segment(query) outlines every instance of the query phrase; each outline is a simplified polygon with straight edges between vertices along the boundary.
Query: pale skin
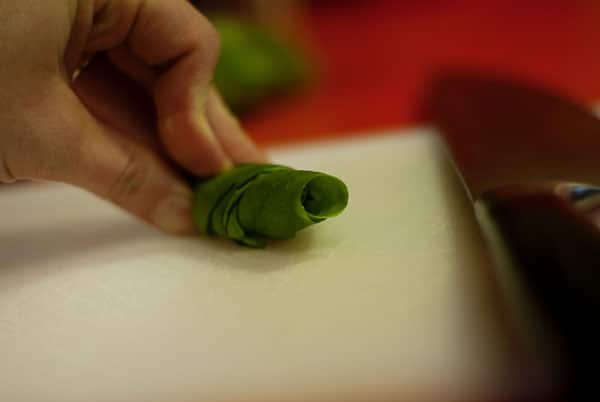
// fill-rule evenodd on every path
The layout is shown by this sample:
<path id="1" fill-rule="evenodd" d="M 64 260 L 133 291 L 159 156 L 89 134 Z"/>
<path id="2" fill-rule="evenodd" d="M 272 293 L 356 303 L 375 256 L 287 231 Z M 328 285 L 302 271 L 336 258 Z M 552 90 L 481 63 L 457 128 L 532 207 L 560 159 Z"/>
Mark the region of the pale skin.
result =
<path id="1" fill-rule="evenodd" d="M 63 182 L 86 189 L 114 203 L 143 220 L 167 232 L 181 234 L 194 232 L 190 214 L 192 190 L 180 172 L 198 176 L 213 175 L 231 167 L 235 163 L 265 161 L 265 156 L 248 137 L 211 85 L 213 71 L 218 58 L 219 38 L 209 21 L 185 0 L 0 0 L 0 182 L 31 179 Z"/>

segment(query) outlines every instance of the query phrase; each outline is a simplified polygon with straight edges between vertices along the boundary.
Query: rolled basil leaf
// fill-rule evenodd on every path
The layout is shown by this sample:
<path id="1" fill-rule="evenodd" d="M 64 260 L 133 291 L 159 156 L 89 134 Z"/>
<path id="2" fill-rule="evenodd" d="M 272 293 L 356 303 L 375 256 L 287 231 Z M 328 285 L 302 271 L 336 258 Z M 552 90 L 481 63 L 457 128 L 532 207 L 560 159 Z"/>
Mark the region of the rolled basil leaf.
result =
<path id="1" fill-rule="evenodd" d="M 308 226 L 337 215 L 345 209 L 348 199 L 347 186 L 337 178 L 320 172 L 297 170 L 285 166 L 268 164 L 243 164 L 209 180 L 200 183 L 196 189 L 193 213 L 193 220 L 198 229 L 205 234 L 229 238 L 243 245 L 254 247 L 264 247 L 267 239 L 288 239 L 294 237 L 296 232 Z"/>

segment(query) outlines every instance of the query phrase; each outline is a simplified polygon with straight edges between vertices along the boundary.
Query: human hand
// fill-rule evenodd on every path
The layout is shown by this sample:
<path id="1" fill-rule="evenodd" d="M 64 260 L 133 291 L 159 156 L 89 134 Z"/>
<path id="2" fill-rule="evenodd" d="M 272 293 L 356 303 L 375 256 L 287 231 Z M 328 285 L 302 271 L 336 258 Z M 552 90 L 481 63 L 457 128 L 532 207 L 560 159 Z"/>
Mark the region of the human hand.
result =
<path id="1" fill-rule="evenodd" d="M 179 170 L 185 170 L 194 175 L 203 176 L 218 173 L 235 163 L 264 161 L 264 156 L 245 134 L 211 85 L 213 70 L 218 58 L 219 37 L 208 21 L 185 0 L 64 0 L 58 1 L 0 0 L 0 130 L 0 182 L 28 179 L 59 181 L 82 187 L 117 204 L 142 219 L 168 232 L 183 233 L 193 230 L 190 215 L 192 192 Z M 73 79 L 86 60 L 88 65 Z"/>

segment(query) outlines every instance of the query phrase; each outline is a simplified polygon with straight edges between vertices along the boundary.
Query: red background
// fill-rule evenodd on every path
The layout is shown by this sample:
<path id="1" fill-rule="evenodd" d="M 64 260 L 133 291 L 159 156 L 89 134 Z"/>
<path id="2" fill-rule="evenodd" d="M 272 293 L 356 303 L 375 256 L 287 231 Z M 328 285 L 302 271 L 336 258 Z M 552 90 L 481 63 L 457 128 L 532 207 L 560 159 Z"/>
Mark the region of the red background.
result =
<path id="1" fill-rule="evenodd" d="M 301 21 L 303 35 L 308 41 L 320 69 L 316 83 L 299 95 L 267 104 L 244 118 L 244 124 L 258 142 L 266 144 L 354 134 L 383 128 L 405 126 L 419 122 L 419 106 L 429 81 L 438 71 L 448 68 L 463 68 L 480 71 L 490 71 L 531 81 L 586 103 L 600 99 L 600 2 L 593 0 L 357 0 L 336 1 L 316 0 L 308 9 Z"/>

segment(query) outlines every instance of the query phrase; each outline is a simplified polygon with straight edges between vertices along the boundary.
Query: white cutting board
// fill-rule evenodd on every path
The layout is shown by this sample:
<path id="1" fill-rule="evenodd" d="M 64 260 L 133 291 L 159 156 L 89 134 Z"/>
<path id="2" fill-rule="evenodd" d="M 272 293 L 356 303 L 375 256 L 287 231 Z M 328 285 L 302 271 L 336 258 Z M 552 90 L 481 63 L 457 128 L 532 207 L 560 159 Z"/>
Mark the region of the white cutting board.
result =
<path id="1" fill-rule="evenodd" d="M 463 396 L 506 394 L 532 390 L 539 374 L 527 367 L 528 354 L 518 350 L 497 309 L 498 301 L 489 263 L 466 195 L 432 131 L 424 128 L 354 140 L 272 149 L 273 160 L 296 167 L 321 170 L 340 176 L 349 186 L 350 202 L 345 214 L 301 232 L 295 240 L 270 245 L 266 250 L 246 249 L 225 241 L 196 238 L 168 238 L 93 196 L 61 185 L 23 185 L 0 192 L 0 401 L 194 402 L 335 401 L 409 401 L 429 394 L 446 401 Z"/>

